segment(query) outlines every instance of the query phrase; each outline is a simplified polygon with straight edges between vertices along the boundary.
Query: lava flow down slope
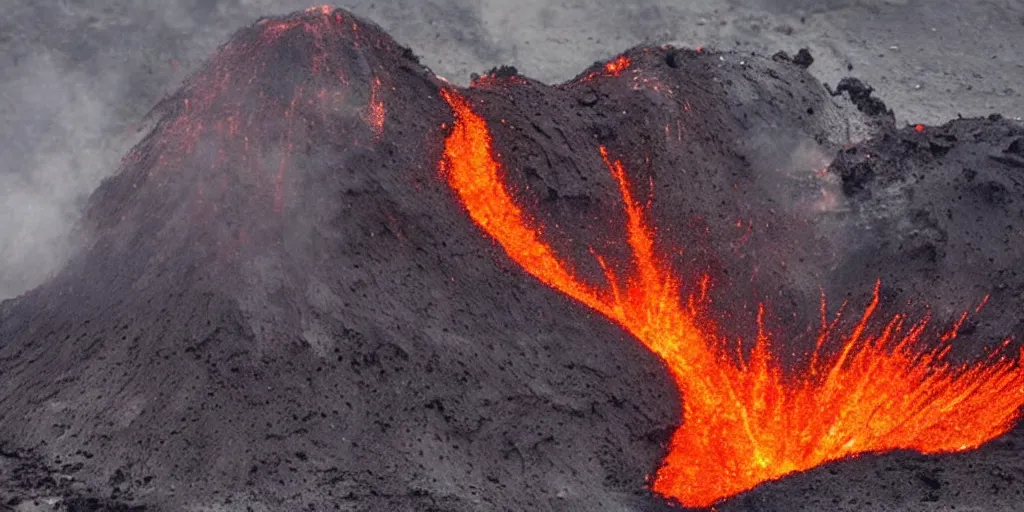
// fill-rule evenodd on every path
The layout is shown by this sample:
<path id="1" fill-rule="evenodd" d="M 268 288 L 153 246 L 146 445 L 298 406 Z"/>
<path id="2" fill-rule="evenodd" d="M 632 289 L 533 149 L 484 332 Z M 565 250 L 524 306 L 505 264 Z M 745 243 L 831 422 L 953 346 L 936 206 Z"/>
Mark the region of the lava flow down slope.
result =
<path id="1" fill-rule="evenodd" d="M 1024 496 L 1017 421 L 1024 398 L 1024 369 L 1019 365 L 1024 253 L 1024 127 L 997 116 L 906 128 L 855 78 L 828 89 L 782 54 L 774 58 L 663 47 L 637 47 L 553 87 L 500 67 L 461 89 L 435 76 L 378 27 L 339 9 L 325 7 L 259 21 L 237 32 L 194 76 L 153 110 L 154 128 L 92 196 L 78 232 L 81 248 L 63 270 L 36 289 L 0 305 L 0 489 L 7 507 L 40 500 L 122 510 L 676 510 L 878 510 L 968 507 L 1010 511 Z"/>

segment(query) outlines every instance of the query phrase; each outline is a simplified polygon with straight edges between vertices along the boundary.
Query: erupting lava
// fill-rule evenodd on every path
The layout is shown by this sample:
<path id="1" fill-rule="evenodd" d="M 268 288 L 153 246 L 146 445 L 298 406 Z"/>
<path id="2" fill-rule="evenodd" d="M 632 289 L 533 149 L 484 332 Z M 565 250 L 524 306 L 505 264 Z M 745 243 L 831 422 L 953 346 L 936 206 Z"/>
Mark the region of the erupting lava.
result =
<path id="1" fill-rule="evenodd" d="M 605 64 L 605 69 L 611 76 L 618 76 L 629 67 L 631 62 L 629 58 L 625 56 L 620 56 L 615 59 Z"/>
<path id="2" fill-rule="evenodd" d="M 596 148 L 618 184 L 627 217 L 628 244 L 634 258 L 627 272 L 616 271 L 599 258 L 608 284 L 602 289 L 583 282 L 543 239 L 541 228 L 516 203 L 504 183 L 502 166 L 495 158 L 487 124 L 455 90 L 441 91 L 457 117 L 446 140 L 440 169 L 476 224 L 503 247 L 508 256 L 538 280 L 614 320 L 664 360 L 683 397 L 683 422 L 672 438 L 668 453 L 653 481 L 653 490 L 689 506 L 707 506 L 772 479 L 856 454 L 908 449 L 927 454 L 972 449 L 1012 428 L 1024 401 L 1024 372 L 1016 360 L 1001 356 L 1005 344 L 984 362 L 971 365 L 953 365 L 947 358 L 955 328 L 933 349 L 920 349 L 927 321 L 913 322 L 901 315 L 879 325 L 871 321 L 879 301 L 877 284 L 873 299 L 851 332 L 838 332 L 838 319 L 828 322 L 823 303 L 821 331 L 809 363 L 799 373 L 784 374 L 780 360 L 772 351 L 773 336 L 760 325 L 756 342 L 748 355 L 728 349 L 714 322 L 707 318 L 707 276 L 677 276 L 654 250 L 653 230 L 645 208 L 635 201 L 624 166 L 604 147 Z M 680 296 L 683 284 L 699 284 L 702 292 L 685 299 Z M 835 342 L 840 347 L 832 356 L 822 348 Z"/>

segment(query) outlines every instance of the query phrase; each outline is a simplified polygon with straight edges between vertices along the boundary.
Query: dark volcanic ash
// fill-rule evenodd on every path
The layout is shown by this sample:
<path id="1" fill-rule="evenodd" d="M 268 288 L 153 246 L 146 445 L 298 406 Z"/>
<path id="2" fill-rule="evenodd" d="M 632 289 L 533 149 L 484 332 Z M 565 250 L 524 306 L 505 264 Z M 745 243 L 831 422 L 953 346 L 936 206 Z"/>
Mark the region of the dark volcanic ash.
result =
<path id="1" fill-rule="evenodd" d="M 557 298 L 556 294 L 495 264 L 495 255 L 436 175 L 444 124 L 452 115 L 437 93 L 441 84 L 379 28 L 341 11 L 316 11 L 260 22 L 240 32 L 176 94 L 160 104 L 160 125 L 127 156 L 122 169 L 93 195 L 83 227 L 93 241 L 59 276 L 20 299 L 4 303 L 0 318 L 1 401 L 4 453 L 29 462 L 37 453 L 58 478 L 22 485 L 10 476 L 5 492 L 16 498 L 82 494 L 172 510 L 192 506 L 382 510 L 532 508 L 567 502 L 585 508 L 646 500 L 642 481 L 658 462 L 659 443 L 671 428 L 678 401 L 654 358 L 612 326 Z M 588 340 L 586 357 L 567 347 L 567 340 Z"/>
<path id="2" fill-rule="evenodd" d="M 661 362 L 617 326 L 522 273 L 470 220 L 436 168 L 453 114 L 438 93 L 446 86 L 376 26 L 339 10 L 315 9 L 241 29 L 184 87 L 157 106 L 158 124 L 93 196 L 80 230 L 90 243 L 53 280 L 0 308 L 0 491 L 16 501 L 38 497 L 94 498 L 161 509 L 219 506 L 258 510 L 655 510 L 668 506 L 645 487 L 680 416 L 678 392 Z M 885 303 L 899 309 L 910 299 L 937 306 L 936 319 L 948 322 L 990 292 L 989 303 L 961 339 L 968 357 L 1022 328 L 1014 324 L 1021 300 L 1018 200 L 1021 128 L 999 120 L 960 121 L 922 133 L 894 129 L 890 115 L 868 116 L 830 93 L 797 65 L 754 57 L 659 48 L 631 49 L 629 72 L 609 73 L 598 65 L 563 86 L 545 86 L 514 74 L 486 76 L 464 93 L 488 120 L 516 196 L 548 229 L 557 250 L 585 263 L 592 248 L 621 264 L 623 219 L 614 182 L 603 169 L 597 145 L 629 150 L 627 164 L 652 197 L 661 246 L 688 248 L 672 260 L 682 271 L 710 270 L 720 290 L 714 305 L 730 335 L 751 337 L 760 301 L 772 305 L 772 327 L 794 335 L 781 350 L 796 361 L 812 344 L 821 286 L 833 300 L 865 301 L 875 278 L 882 278 Z M 796 510 L 818 498 L 788 503 L 769 488 L 731 502 L 733 507 Z M 978 503 L 1002 504 L 999 496 L 966 493 Z M 595 281 L 602 273 L 596 264 L 577 270 Z M 829 170 L 817 166 L 843 151 Z M 854 139 L 877 136 L 862 147 Z"/>

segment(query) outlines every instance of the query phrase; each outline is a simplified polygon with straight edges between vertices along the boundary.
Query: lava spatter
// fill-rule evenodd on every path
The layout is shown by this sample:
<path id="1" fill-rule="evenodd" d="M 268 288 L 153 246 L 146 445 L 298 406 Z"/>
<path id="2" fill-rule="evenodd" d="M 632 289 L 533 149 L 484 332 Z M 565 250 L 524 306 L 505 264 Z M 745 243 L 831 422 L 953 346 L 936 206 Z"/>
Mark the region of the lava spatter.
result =
<path id="1" fill-rule="evenodd" d="M 618 77 L 632 66 L 632 60 L 629 56 L 623 55 L 619 56 L 604 63 L 598 71 L 593 71 L 587 74 L 581 81 L 589 81 L 601 76 L 612 77 Z"/>
<path id="2" fill-rule="evenodd" d="M 505 186 L 502 165 L 496 160 L 487 123 L 457 91 L 448 88 L 441 93 L 457 117 L 445 141 L 442 173 L 474 222 L 503 248 L 507 256 L 535 278 L 616 322 L 664 360 L 683 397 L 683 417 L 651 486 L 654 491 L 689 506 L 708 506 L 773 479 L 847 457 L 905 449 L 928 454 L 970 450 L 1008 431 L 1015 423 L 1024 400 L 1024 372 L 1016 359 L 1005 356 L 1006 342 L 986 360 L 972 364 L 953 364 L 946 358 L 963 318 L 935 344 L 925 340 L 929 319 L 915 321 L 902 314 L 880 323 L 875 317 L 880 300 L 877 283 L 872 298 L 852 330 L 839 330 L 839 318 L 828 320 L 823 298 L 820 331 L 810 361 L 796 372 L 785 372 L 773 346 L 783 333 L 770 333 L 763 325 L 764 306 L 759 310 L 757 340 L 747 355 L 718 335 L 718 324 L 708 308 L 707 275 L 679 275 L 654 251 L 653 222 L 644 206 L 634 200 L 627 170 L 604 146 L 596 148 L 617 183 L 627 218 L 627 239 L 621 242 L 632 251 L 632 266 L 622 274 L 603 264 L 607 283 L 602 288 L 585 283 L 574 273 L 572 264 L 558 255 L 544 239 L 544 227 L 518 205 Z M 697 284 L 700 291 L 691 297 L 680 296 L 684 285 Z"/>
<path id="3" fill-rule="evenodd" d="M 612 76 L 618 76 L 627 69 L 628 69 L 631 63 L 631 59 L 627 56 L 621 55 L 605 64 L 605 71 Z"/>

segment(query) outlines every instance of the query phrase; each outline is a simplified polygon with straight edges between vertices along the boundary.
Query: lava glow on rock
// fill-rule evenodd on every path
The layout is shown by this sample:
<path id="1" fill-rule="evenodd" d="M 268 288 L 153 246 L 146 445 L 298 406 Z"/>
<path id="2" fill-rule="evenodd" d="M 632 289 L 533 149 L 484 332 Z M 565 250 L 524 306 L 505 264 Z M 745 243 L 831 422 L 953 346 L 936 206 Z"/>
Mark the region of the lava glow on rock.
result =
<path id="1" fill-rule="evenodd" d="M 487 123 L 457 91 L 448 88 L 441 93 L 456 115 L 445 142 L 441 171 L 475 223 L 504 249 L 508 257 L 537 279 L 616 322 L 664 360 L 682 395 L 684 415 L 652 484 L 653 491 L 689 506 L 708 506 L 775 478 L 859 454 L 907 449 L 929 454 L 970 450 L 1008 431 L 1015 423 L 1024 400 L 1024 371 L 1016 360 L 1003 356 L 1005 344 L 982 363 L 955 365 L 946 359 L 959 324 L 935 344 L 923 343 L 927 320 L 915 322 L 901 315 L 879 323 L 873 317 L 879 302 L 878 285 L 872 300 L 852 330 L 840 333 L 837 319 L 827 320 L 823 301 L 820 334 L 808 364 L 795 373 L 783 372 L 780 359 L 773 352 L 774 335 L 759 325 L 756 343 L 749 354 L 727 347 L 707 309 L 707 276 L 678 276 L 654 250 L 653 226 L 645 208 L 635 201 L 626 169 L 605 147 L 595 147 L 618 184 L 627 220 L 628 245 L 633 255 L 631 269 L 612 269 L 599 258 L 607 281 L 604 287 L 591 286 L 574 274 L 572 263 L 561 259 L 544 240 L 543 229 L 516 203 L 504 182 L 502 165 L 496 160 Z M 704 291 L 689 297 L 680 297 L 684 284 Z"/>
<path id="2" fill-rule="evenodd" d="M 661 466 L 650 482 L 654 491 L 688 506 L 708 506 L 770 480 L 854 455 L 908 449 L 928 454 L 972 449 L 1006 432 L 1015 424 L 1024 401 L 1024 370 L 1016 359 L 1003 356 L 1005 344 L 984 362 L 955 366 L 947 358 L 956 328 L 931 345 L 924 339 L 927 323 L 900 316 L 876 323 L 879 289 L 852 330 L 840 331 L 838 319 L 828 320 L 822 303 L 821 331 L 807 365 L 795 372 L 784 372 L 772 344 L 777 337 L 760 326 L 754 347 L 747 354 L 722 337 L 709 309 L 707 275 L 679 275 L 655 249 L 653 218 L 633 196 L 628 171 L 608 147 L 593 146 L 617 184 L 627 222 L 624 246 L 633 254 L 630 268 L 614 268 L 599 257 L 606 283 L 600 287 L 588 283 L 544 239 L 543 228 L 515 200 L 504 182 L 502 165 L 497 161 L 487 123 L 455 89 L 443 88 L 440 94 L 455 113 L 440 164 L 442 174 L 475 223 L 505 250 L 508 257 L 541 282 L 596 311 L 622 327 L 662 359 L 681 392 L 683 414 Z M 319 122 L 339 141 L 357 145 L 383 137 L 393 79 L 356 50 L 375 43 L 356 22 L 329 8 L 318 6 L 299 16 L 260 21 L 258 35 L 226 45 L 208 67 L 166 103 L 176 107 L 153 150 L 159 155 L 146 179 L 167 181 L 186 156 L 207 166 L 184 166 L 199 175 L 191 197 L 203 220 L 213 220 L 226 194 L 273 205 L 274 211 L 287 213 L 293 191 L 292 157 L 303 132 Z M 287 45 L 278 53 L 264 51 L 300 31 L 314 49 L 309 60 L 290 60 Z M 584 78 L 621 75 L 632 63 L 623 55 Z M 290 77 L 283 85 L 259 80 L 272 72 Z M 226 176 L 204 168 L 240 167 L 247 171 Z M 247 240 L 246 226 L 232 227 L 232 239 Z M 279 151 L 258 147 L 249 141 L 274 141 Z M 497 84 L 500 77 L 487 75 L 479 84 Z M 700 290 L 694 296 L 682 297 L 683 288 Z M 361 69 L 344 69 L 350 61 L 364 64 Z M 133 153 L 128 160 L 147 157 Z"/>

